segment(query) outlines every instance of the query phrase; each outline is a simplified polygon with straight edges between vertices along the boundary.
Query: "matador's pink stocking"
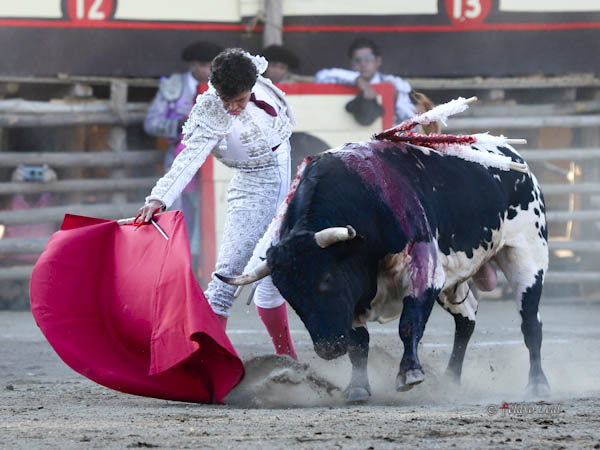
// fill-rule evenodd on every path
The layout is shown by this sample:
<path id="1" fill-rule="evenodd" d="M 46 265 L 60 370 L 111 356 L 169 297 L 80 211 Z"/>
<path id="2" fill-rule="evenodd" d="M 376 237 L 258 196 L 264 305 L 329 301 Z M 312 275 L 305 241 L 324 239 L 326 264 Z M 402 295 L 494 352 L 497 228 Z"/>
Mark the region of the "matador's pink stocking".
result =
<path id="1" fill-rule="evenodd" d="M 275 308 L 268 309 L 257 306 L 257 311 L 267 330 L 272 340 L 275 349 L 275 353 L 279 355 L 287 355 L 297 361 L 297 356 L 292 341 L 289 329 L 286 305 L 284 302 L 283 304 Z"/>

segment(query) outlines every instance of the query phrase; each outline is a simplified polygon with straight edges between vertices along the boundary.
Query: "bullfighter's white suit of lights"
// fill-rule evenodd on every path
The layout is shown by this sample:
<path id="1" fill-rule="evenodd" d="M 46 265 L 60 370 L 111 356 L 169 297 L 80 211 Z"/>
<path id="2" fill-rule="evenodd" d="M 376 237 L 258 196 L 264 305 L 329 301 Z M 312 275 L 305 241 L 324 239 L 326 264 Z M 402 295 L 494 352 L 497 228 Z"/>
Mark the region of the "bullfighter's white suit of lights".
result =
<path id="1" fill-rule="evenodd" d="M 237 117 L 228 114 L 212 86 L 198 98 L 183 129 L 184 135 L 183 143 L 186 147 L 175 160 L 170 171 L 158 181 L 146 201 L 159 200 L 169 207 L 211 153 L 222 163 L 237 170 L 227 189 L 227 213 L 224 230 L 216 264 L 216 272 L 232 276 L 241 273 L 251 256 L 256 244 L 264 233 L 275 214 L 278 206 L 284 199 L 290 187 L 290 125 L 293 121 L 284 93 L 266 79 L 259 75 L 252 92 L 256 97 L 275 108 L 277 116 L 273 117 L 251 101 Z M 205 294 L 214 311 L 219 315 L 228 317 L 236 287 L 224 283 L 213 276 Z M 275 308 L 285 302 L 268 276 L 260 282 L 254 296 L 255 303 L 261 308 Z M 253 61 L 260 75 L 268 67 L 265 59 L 247 54 Z"/>

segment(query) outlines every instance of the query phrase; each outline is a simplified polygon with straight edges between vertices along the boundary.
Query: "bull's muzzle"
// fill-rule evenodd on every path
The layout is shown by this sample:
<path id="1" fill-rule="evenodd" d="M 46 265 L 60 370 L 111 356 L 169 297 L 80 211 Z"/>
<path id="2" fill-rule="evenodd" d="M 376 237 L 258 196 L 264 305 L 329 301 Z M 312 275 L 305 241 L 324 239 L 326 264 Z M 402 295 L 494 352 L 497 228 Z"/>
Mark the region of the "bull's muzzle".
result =
<path id="1" fill-rule="evenodd" d="M 321 358 L 327 360 L 331 360 L 339 357 L 343 355 L 347 352 L 347 343 L 343 339 L 332 342 L 328 341 L 320 341 L 314 343 L 314 349 L 317 355 Z"/>

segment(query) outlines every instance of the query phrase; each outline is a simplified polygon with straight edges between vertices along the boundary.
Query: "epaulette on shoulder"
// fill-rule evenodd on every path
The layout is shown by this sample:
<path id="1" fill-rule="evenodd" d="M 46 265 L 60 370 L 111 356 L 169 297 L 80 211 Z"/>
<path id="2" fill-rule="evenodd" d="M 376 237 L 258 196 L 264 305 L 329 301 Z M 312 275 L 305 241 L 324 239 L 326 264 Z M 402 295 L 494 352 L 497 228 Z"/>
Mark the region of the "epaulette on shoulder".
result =
<path id="1" fill-rule="evenodd" d="M 175 101 L 179 99 L 182 94 L 184 86 L 184 74 L 180 73 L 174 73 L 168 77 L 161 79 L 159 89 L 161 93 L 167 101 Z"/>
<path id="2" fill-rule="evenodd" d="M 217 95 L 210 92 L 206 92 L 197 97 L 196 102 L 190 113 L 189 118 L 183 128 L 184 135 L 191 134 L 198 126 L 209 134 L 224 135 L 230 131 L 233 120 L 231 116 L 226 111 Z"/>

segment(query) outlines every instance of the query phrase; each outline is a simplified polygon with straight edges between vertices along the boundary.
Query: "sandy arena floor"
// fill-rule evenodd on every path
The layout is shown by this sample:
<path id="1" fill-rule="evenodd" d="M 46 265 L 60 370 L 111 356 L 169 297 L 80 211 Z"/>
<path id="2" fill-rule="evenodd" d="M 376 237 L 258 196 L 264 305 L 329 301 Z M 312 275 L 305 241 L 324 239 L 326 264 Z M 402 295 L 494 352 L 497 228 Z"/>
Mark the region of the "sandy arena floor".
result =
<path id="1" fill-rule="evenodd" d="M 227 333 L 247 366 L 247 378 L 228 396 L 226 406 L 192 404 L 131 396 L 106 389 L 75 373 L 58 358 L 27 312 L 0 312 L 0 449 L 109 449 L 140 448 L 289 449 L 506 448 L 551 449 L 600 447 L 600 303 L 561 304 L 554 300 L 541 306 L 544 329 L 543 362 L 554 396 L 543 400 L 526 398 L 524 391 L 527 379 L 528 355 L 521 336 L 519 317 L 512 302 L 485 300 L 479 305 L 478 324 L 465 361 L 462 386 L 457 389 L 441 377 L 451 350 L 454 326 L 451 317 L 436 305 L 419 350 L 428 379 L 408 393 L 395 393 L 394 383 L 402 348 L 395 323 L 371 326 L 371 352 L 369 371 L 374 395 L 369 404 L 346 406 L 339 394 L 348 382 L 350 366 L 346 356 L 328 363 L 315 356 L 307 331 L 294 315 L 291 326 L 301 363 L 295 363 L 286 358 L 271 356 L 272 346 L 253 308 L 240 302 L 235 306 Z M 510 409 L 500 409 L 505 401 Z"/>

